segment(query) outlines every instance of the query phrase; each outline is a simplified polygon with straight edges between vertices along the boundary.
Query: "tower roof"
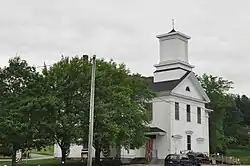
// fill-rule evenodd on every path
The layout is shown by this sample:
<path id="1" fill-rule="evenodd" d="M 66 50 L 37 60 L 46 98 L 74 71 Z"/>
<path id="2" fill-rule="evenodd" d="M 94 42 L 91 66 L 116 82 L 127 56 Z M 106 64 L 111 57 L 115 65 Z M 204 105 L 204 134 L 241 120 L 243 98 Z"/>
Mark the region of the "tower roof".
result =
<path id="1" fill-rule="evenodd" d="M 179 36 L 187 40 L 190 39 L 191 39 L 191 37 L 187 35 L 185 35 L 185 34 L 175 30 L 176 29 L 172 29 L 170 32 L 163 34 L 155 36 L 160 39 L 162 38 L 166 38 L 174 36 Z"/>

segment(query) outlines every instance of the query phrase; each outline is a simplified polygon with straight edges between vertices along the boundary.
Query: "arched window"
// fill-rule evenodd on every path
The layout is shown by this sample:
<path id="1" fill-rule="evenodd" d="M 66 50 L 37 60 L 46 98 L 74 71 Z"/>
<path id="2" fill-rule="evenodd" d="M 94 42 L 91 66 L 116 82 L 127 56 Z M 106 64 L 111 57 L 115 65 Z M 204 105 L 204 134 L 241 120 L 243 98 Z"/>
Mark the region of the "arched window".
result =
<path id="1" fill-rule="evenodd" d="M 187 91 L 191 92 L 190 91 L 190 89 L 187 85 L 186 90 Z"/>

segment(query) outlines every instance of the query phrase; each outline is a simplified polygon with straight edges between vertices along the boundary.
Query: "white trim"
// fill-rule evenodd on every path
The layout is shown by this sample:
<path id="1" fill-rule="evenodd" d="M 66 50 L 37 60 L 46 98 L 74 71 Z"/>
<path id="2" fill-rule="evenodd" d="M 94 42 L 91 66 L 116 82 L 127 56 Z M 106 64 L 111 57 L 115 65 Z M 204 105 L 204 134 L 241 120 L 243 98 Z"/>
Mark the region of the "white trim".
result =
<path id="1" fill-rule="evenodd" d="M 188 70 L 188 68 L 192 68 L 196 67 L 184 61 L 180 60 L 168 60 L 166 61 L 162 61 L 159 63 L 154 65 L 154 67 L 157 67 L 155 68 L 160 67 L 165 67 L 166 65 L 170 65 L 181 64 L 185 66 L 185 67 L 189 67 L 184 69 Z"/>
<path id="2" fill-rule="evenodd" d="M 195 76 L 195 75 L 192 71 L 191 74 L 191 78 L 198 89 L 199 91 L 205 99 L 207 103 L 211 102 L 209 98 L 201 85 L 198 80 Z"/>
<path id="3" fill-rule="evenodd" d="M 208 103 L 206 101 L 194 98 L 189 96 L 184 96 L 186 95 L 178 94 L 173 92 L 172 91 L 170 95 L 181 98 L 190 100 L 203 103 Z"/>
<path id="4" fill-rule="evenodd" d="M 188 135 L 192 135 L 194 132 L 190 130 L 187 130 L 185 133 Z"/>
<path id="5" fill-rule="evenodd" d="M 165 96 L 173 96 L 181 98 L 190 100 L 198 102 L 205 103 L 203 104 L 208 103 L 206 101 L 199 99 L 194 98 L 189 96 L 184 96 L 186 95 L 179 94 L 169 91 L 161 91 L 163 92 L 159 92 L 155 93 L 157 94 L 157 97 L 154 98 Z"/>

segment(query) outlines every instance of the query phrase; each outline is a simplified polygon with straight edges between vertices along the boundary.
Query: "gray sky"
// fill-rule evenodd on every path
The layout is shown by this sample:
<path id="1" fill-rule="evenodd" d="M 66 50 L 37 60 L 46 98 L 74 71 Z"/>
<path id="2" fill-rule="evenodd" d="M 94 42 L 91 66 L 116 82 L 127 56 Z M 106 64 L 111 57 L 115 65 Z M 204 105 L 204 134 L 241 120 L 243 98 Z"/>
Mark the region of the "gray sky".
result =
<path id="1" fill-rule="evenodd" d="M 192 37 L 189 43 L 189 55 L 190 63 L 196 66 L 194 70 L 197 74 L 207 73 L 215 75 L 222 76 L 227 79 L 234 81 L 235 85 L 233 92 L 240 93 L 244 93 L 250 95 L 250 89 L 248 85 L 250 81 L 248 74 L 250 70 L 250 19 L 249 0 L 234 1 L 222 0 L 153 0 L 44 0 L 1 0 L 0 11 L 0 66 L 6 65 L 9 58 L 17 54 L 28 61 L 31 64 L 38 66 L 44 63 L 50 64 L 60 59 L 61 55 L 70 56 L 86 54 L 95 54 L 99 57 L 110 59 L 111 58 L 118 62 L 123 62 L 130 68 L 132 72 L 138 72 L 144 75 L 151 75 L 154 70 L 153 65 L 157 63 L 159 59 L 158 48 L 158 42 L 156 35 L 167 32 L 171 30 L 171 19 L 176 19 L 176 30 L 180 31 Z"/>

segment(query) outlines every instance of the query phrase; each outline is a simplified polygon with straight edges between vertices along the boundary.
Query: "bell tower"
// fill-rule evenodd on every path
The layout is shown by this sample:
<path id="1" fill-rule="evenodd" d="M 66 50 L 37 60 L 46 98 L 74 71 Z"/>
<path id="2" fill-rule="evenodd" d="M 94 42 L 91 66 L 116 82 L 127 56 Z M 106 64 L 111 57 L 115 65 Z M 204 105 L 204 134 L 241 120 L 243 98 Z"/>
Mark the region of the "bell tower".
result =
<path id="1" fill-rule="evenodd" d="M 158 82 L 175 80 L 179 79 L 188 71 L 192 71 L 193 66 L 189 64 L 188 55 L 188 40 L 192 38 L 191 37 L 175 30 L 173 26 L 173 28 L 170 32 L 156 36 L 159 40 L 159 49 L 160 59 L 158 64 L 154 65 L 155 68 L 156 66 L 156 70 L 154 73 L 154 82 Z"/>

